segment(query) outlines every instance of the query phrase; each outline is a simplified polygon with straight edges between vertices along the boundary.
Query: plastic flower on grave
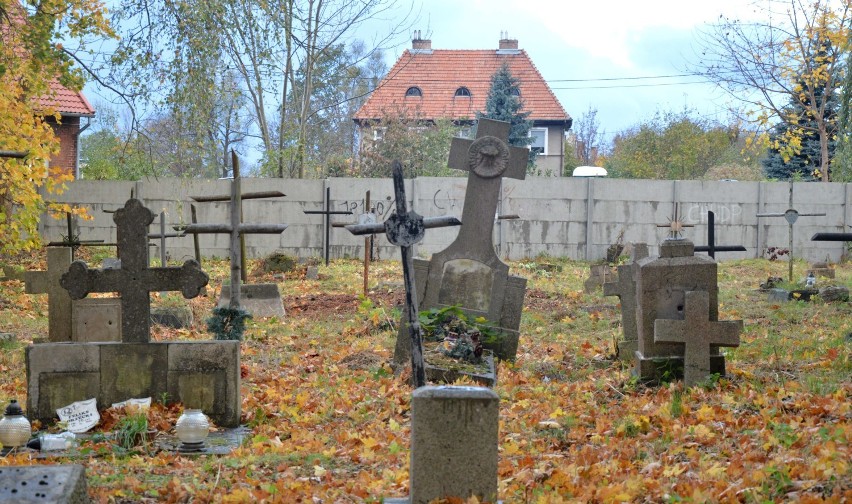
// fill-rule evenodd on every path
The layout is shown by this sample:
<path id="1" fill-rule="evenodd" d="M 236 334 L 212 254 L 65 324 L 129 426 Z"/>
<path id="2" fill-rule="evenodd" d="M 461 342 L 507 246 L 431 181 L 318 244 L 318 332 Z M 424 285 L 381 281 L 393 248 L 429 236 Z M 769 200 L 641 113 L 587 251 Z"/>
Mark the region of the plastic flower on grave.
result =
<path id="1" fill-rule="evenodd" d="M 19 447 L 25 445 L 31 436 L 31 425 L 17 401 L 18 400 L 12 399 L 6 408 L 3 419 L 0 422 L 0 441 L 5 449 L 9 449 Z"/>

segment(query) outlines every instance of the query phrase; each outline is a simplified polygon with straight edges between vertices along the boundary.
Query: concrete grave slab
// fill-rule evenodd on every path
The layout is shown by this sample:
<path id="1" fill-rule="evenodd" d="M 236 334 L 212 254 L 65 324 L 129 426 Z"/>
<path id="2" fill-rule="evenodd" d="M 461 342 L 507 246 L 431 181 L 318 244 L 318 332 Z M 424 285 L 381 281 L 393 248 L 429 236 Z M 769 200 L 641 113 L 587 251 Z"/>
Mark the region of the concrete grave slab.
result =
<path id="1" fill-rule="evenodd" d="M 255 317 L 270 317 L 274 316 L 281 317 L 285 316 L 285 311 L 282 299 L 279 292 L 277 284 L 271 283 L 263 284 L 244 284 L 240 286 L 240 307 Z M 217 308 L 228 308 L 231 294 L 230 285 L 222 285 L 220 298 L 217 304 Z"/>
<path id="2" fill-rule="evenodd" d="M 62 465 L 10 466 L 0 467 L 0 503 L 30 504 L 39 503 L 66 504 L 81 504 L 90 502 L 87 490 L 84 466 L 76 465 Z"/>
<path id="3" fill-rule="evenodd" d="M 48 422 L 55 418 L 56 409 L 79 400 L 96 397 L 99 409 L 107 408 L 113 403 L 136 397 L 151 397 L 157 401 L 167 392 L 169 399 L 200 406 L 216 425 L 235 428 L 239 424 L 240 410 L 239 341 L 189 341 L 184 342 L 158 342 L 134 344 L 102 342 L 94 343 L 47 343 L 29 346 L 26 350 L 26 358 L 28 389 L 27 411 L 31 418 Z"/>

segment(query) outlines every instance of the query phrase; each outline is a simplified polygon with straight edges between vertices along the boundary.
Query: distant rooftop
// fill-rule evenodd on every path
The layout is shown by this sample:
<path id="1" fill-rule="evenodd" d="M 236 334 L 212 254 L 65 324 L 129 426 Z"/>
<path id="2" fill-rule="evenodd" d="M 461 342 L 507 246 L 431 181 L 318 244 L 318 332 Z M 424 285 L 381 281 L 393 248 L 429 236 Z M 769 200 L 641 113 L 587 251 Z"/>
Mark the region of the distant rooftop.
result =
<path id="1" fill-rule="evenodd" d="M 37 106 L 40 108 L 55 108 L 61 115 L 72 116 L 94 117 L 96 112 L 92 106 L 81 92 L 73 91 L 62 85 L 56 80 L 52 80 L 50 86 L 50 91 L 37 99 Z"/>
<path id="2" fill-rule="evenodd" d="M 531 112 L 529 119 L 538 121 L 571 122 L 570 118 L 525 51 L 518 48 L 518 41 L 505 36 L 501 38 L 497 49 L 473 50 L 432 49 L 431 40 L 422 39 L 416 31 L 411 50 L 406 50 L 390 70 L 385 78 L 354 116 L 355 121 L 365 121 L 379 119 L 396 108 L 417 109 L 423 119 L 446 118 L 456 120 L 474 119 L 477 111 L 484 111 L 492 75 L 506 62 L 511 73 L 520 83 L 520 95 L 524 111 Z"/>

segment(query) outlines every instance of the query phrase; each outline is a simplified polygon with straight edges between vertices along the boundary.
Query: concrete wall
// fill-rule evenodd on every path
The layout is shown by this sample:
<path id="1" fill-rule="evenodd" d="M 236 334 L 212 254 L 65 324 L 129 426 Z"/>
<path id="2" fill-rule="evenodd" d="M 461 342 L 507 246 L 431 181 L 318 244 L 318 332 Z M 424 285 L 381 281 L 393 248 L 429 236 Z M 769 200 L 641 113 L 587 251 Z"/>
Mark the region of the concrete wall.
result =
<path id="1" fill-rule="evenodd" d="M 498 214 L 518 214 L 521 219 L 496 222 L 493 239 L 501 257 L 516 259 L 544 254 L 591 260 L 603 258 L 607 247 L 623 233 L 623 242 L 648 242 L 652 254 L 657 252 L 657 244 L 667 236 L 667 225 L 678 202 L 679 216 L 689 226 L 683 234 L 699 245 L 706 244 L 707 209 L 716 214 L 716 244 L 745 245 L 747 252 L 719 254 L 720 259 L 761 257 L 767 247 L 788 247 L 788 225 L 783 217 L 756 217 L 756 213 L 782 213 L 789 208 L 789 183 L 772 182 L 664 181 L 593 178 L 532 178 L 522 181 L 504 179 Z M 259 257 L 277 250 L 304 257 L 323 255 L 323 215 L 304 215 L 303 210 L 324 210 L 325 188 L 331 188 L 332 210 L 352 210 L 356 214 L 332 216 L 332 222 L 353 222 L 363 209 L 367 189 L 382 221 L 395 210 L 391 179 L 345 179 L 309 180 L 248 178 L 243 180 L 243 193 L 278 190 L 287 196 L 268 200 L 247 200 L 243 202 L 244 223 L 289 223 L 289 228 L 282 235 L 252 235 L 246 240 L 249 257 Z M 78 181 L 69 184 L 69 190 L 54 199 L 88 206 L 92 220 L 78 220 L 80 239 L 116 240 L 112 215 L 103 212 L 121 207 L 133 191 L 155 214 L 165 210 L 168 225 L 190 222 L 190 196 L 229 194 L 229 180 L 152 179 L 138 182 Z M 827 216 L 801 216 L 794 226 L 794 254 L 809 260 L 840 259 L 843 243 L 809 241 L 815 232 L 852 231 L 852 184 L 796 183 L 793 208 L 803 213 L 823 213 Z M 420 178 L 405 182 L 408 206 L 424 216 L 462 215 L 467 178 Z M 363 237 L 354 237 L 342 228 L 330 229 L 331 257 L 363 257 Z M 452 243 L 458 232 L 457 228 L 427 230 L 426 239 L 415 247 L 417 256 L 426 257 Z M 228 203 L 195 203 L 200 223 L 228 223 Z M 202 235 L 203 255 L 223 257 L 228 255 L 227 235 Z M 193 257 L 192 237 L 168 239 L 167 248 L 170 257 L 175 260 Z M 61 240 L 66 233 L 65 221 L 44 217 L 40 225 L 45 240 Z M 380 258 L 398 257 L 398 250 L 380 236 L 376 241 Z M 157 220 L 151 227 L 152 234 L 160 231 Z M 152 256 L 159 255 L 158 247 L 151 247 Z"/>

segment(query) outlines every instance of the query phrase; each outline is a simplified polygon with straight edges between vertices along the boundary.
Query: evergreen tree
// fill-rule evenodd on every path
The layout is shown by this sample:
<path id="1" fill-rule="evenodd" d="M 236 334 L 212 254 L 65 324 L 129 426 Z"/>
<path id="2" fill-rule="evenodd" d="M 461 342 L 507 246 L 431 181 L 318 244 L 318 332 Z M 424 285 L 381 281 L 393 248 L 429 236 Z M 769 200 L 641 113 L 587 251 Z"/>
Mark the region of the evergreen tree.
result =
<path id="1" fill-rule="evenodd" d="M 833 161 L 833 180 L 840 182 L 852 182 L 852 52 L 850 52 L 846 61 L 846 73 L 840 100 L 840 111 L 837 130 L 837 147 Z M 852 34 L 850 34 L 849 41 L 850 47 L 852 47 Z"/>
<path id="2" fill-rule="evenodd" d="M 782 180 L 788 180 L 792 177 L 800 177 L 806 180 L 821 180 L 821 175 L 818 169 L 821 165 L 822 159 L 818 127 L 814 115 L 814 110 L 822 110 L 824 120 L 829 127 L 828 136 L 829 161 L 833 160 L 837 142 L 836 131 L 840 104 L 837 94 L 833 92 L 826 93 L 826 86 L 824 81 L 822 86 L 816 87 L 814 91 L 815 98 L 813 102 L 806 93 L 793 95 L 790 105 L 783 111 L 782 122 L 774 126 L 770 136 L 770 148 L 767 156 L 763 161 L 764 172 L 767 177 Z M 822 49 L 816 54 L 815 59 L 825 58 L 828 50 L 824 44 Z M 803 81 L 798 87 L 805 88 Z"/>
<path id="3" fill-rule="evenodd" d="M 524 147 L 530 145 L 531 141 L 529 134 L 532 122 L 526 119 L 531 112 L 522 112 L 523 103 L 520 97 L 520 81 L 512 75 L 507 64 L 503 64 L 491 77 L 491 84 L 486 101 L 486 110 L 477 114 L 477 119 L 485 118 L 509 122 L 511 126 L 508 140 L 510 145 Z M 534 164 L 536 153 L 531 150 L 528 164 L 531 168 Z"/>

